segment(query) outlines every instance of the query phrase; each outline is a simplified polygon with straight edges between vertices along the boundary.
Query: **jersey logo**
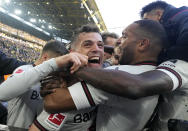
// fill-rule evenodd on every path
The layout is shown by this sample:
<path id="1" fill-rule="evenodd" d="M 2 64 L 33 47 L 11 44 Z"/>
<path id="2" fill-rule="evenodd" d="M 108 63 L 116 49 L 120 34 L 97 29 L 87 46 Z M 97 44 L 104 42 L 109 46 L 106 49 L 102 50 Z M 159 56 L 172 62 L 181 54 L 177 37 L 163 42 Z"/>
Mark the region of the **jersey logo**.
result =
<path id="1" fill-rule="evenodd" d="M 39 98 L 39 93 L 35 90 L 33 90 L 31 95 L 30 99 L 34 100 L 38 100 Z"/>
<path id="2" fill-rule="evenodd" d="M 83 113 L 77 114 L 74 116 L 74 123 L 80 123 L 90 121 L 93 117 L 94 119 L 96 115 L 96 111 L 95 110 L 91 110 L 93 111 Z"/>
<path id="3" fill-rule="evenodd" d="M 56 129 L 61 128 L 59 127 L 63 124 L 66 117 L 65 115 L 62 115 L 62 113 L 57 113 L 59 114 L 49 114 L 51 115 L 47 118 L 46 122 L 51 125 L 55 127 Z"/>
<path id="4" fill-rule="evenodd" d="M 20 73 L 24 71 L 22 69 L 18 69 L 15 73 Z"/>

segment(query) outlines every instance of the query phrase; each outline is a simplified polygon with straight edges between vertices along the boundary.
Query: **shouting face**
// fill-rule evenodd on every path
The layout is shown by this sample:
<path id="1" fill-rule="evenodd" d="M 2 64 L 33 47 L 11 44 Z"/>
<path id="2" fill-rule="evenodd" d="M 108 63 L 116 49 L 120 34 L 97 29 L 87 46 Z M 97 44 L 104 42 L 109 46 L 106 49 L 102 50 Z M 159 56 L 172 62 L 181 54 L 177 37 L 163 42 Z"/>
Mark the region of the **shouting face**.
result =
<path id="1" fill-rule="evenodd" d="M 102 40 L 102 38 L 100 34 L 95 32 L 91 32 L 87 33 L 88 32 L 82 32 L 84 33 L 80 33 L 78 37 L 75 49 L 75 51 L 88 56 L 88 66 L 97 68 L 101 68 L 102 62 L 103 64 L 104 48 L 104 44 Z"/>
<path id="2" fill-rule="evenodd" d="M 135 57 L 136 50 L 138 41 L 137 36 L 135 32 L 136 29 L 138 25 L 135 23 L 134 23 L 130 25 L 124 30 L 123 29 L 122 35 L 119 39 L 118 41 L 120 41 L 119 50 L 120 48 L 120 54 L 119 59 L 120 64 L 124 65 L 126 64 L 130 64 L 134 61 Z"/>

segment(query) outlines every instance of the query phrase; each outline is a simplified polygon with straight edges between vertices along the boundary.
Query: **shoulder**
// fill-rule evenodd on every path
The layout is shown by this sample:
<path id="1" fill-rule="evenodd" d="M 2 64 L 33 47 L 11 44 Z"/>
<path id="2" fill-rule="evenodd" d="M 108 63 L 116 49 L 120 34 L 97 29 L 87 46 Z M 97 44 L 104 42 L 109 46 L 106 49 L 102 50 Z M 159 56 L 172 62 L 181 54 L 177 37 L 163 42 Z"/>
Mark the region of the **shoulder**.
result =
<path id="1" fill-rule="evenodd" d="M 178 68 L 182 69 L 180 68 L 188 68 L 188 62 L 182 60 L 172 59 L 167 61 L 166 61 L 160 64 L 157 68 L 168 68 L 173 69 Z"/>
<path id="2" fill-rule="evenodd" d="M 188 83 L 188 62 L 187 62 L 180 60 L 174 59 L 172 60 L 166 61 L 160 64 L 157 68 L 157 70 L 159 70 L 165 73 L 169 76 L 170 76 L 174 84 L 174 88 L 172 89 L 175 89 L 181 87 L 182 87 Z"/>
<path id="3" fill-rule="evenodd" d="M 31 65 L 24 65 L 22 66 L 21 66 L 15 69 L 13 73 L 21 73 L 31 68 L 33 68 L 33 66 Z"/>
<path id="4" fill-rule="evenodd" d="M 146 71 L 153 70 L 157 67 L 156 66 L 146 65 L 120 65 L 116 66 L 111 66 L 105 69 L 118 70 L 123 71 L 133 74 L 137 74 L 142 73 Z"/>

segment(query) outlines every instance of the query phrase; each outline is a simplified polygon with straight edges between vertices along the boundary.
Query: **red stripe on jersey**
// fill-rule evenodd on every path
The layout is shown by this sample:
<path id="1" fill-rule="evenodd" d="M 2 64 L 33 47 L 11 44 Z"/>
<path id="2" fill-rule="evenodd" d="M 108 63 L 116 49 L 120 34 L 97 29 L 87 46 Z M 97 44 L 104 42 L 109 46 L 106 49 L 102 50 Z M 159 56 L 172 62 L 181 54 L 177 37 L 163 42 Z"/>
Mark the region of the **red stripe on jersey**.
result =
<path id="1" fill-rule="evenodd" d="M 178 79 L 179 83 L 178 88 L 180 88 L 182 84 L 182 79 L 180 75 L 174 70 L 170 68 L 162 66 L 156 68 L 159 69 L 164 69 L 174 74 Z"/>
<path id="2" fill-rule="evenodd" d="M 90 104 L 90 106 L 95 106 L 95 103 L 88 88 L 85 82 L 83 81 L 82 80 L 81 84 L 85 93 L 88 100 Z"/>
<path id="3" fill-rule="evenodd" d="M 34 122 L 34 124 L 37 125 L 35 126 L 41 130 L 39 131 L 49 131 L 43 127 L 36 119 Z"/>
<path id="4" fill-rule="evenodd" d="M 150 65 L 157 66 L 157 62 L 153 61 L 143 61 L 141 62 L 136 63 L 133 65 Z"/>

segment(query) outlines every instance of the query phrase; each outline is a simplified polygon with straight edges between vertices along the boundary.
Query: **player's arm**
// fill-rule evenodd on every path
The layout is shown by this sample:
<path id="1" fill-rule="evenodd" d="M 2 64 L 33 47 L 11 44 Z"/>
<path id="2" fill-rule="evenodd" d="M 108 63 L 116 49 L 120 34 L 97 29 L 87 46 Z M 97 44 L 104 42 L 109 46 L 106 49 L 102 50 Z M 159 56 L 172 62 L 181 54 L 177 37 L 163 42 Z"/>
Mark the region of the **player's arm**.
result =
<path id="1" fill-rule="evenodd" d="M 99 69 L 83 68 L 76 73 L 78 77 L 86 81 L 95 87 L 114 94 L 133 99 L 136 99 L 141 97 L 154 95 L 156 94 L 160 94 L 162 91 L 165 92 L 171 89 L 172 85 L 172 80 L 164 73 L 160 71 L 151 71 L 137 75 L 132 74 L 122 71 L 113 70 Z"/>
<path id="2" fill-rule="evenodd" d="M 84 68 L 75 73 L 77 76 L 83 79 L 95 87 L 114 94 L 133 99 L 136 99 L 142 97 L 149 96 L 157 94 L 161 94 L 172 90 L 173 89 L 180 87 L 182 82 L 182 76 L 180 76 L 178 72 L 177 72 L 172 68 L 176 68 L 174 63 L 170 62 L 171 63 L 166 62 L 168 63 L 164 63 L 158 68 L 162 68 L 164 69 L 159 69 L 152 71 L 150 71 L 137 75 L 130 74 L 126 72 L 114 70 L 94 69 L 88 68 Z M 183 66 L 184 67 L 181 72 L 188 70 L 188 66 Z M 180 65 L 182 66 L 182 64 L 186 65 L 187 63 L 185 62 Z"/>
<path id="3" fill-rule="evenodd" d="M 19 73 L 15 73 L 11 76 L 4 82 L 0 85 L 0 100 L 2 101 L 6 101 L 18 96 L 22 94 L 31 88 L 32 85 L 35 84 L 50 73 L 57 70 L 57 69 L 67 67 L 67 64 L 73 63 L 72 64 L 71 68 L 70 66 L 70 71 L 73 72 L 77 70 L 80 66 L 83 66 L 87 64 L 87 57 L 83 55 L 76 53 L 71 53 L 67 55 L 66 55 L 51 59 L 42 63 L 42 64 L 36 66 L 20 73 L 19 71 L 19 69 L 14 72 L 19 72 Z"/>
<path id="4" fill-rule="evenodd" d="M 87 85 L 85 82 L 81 81 L 83 82 L 79 82 L 67 88 L 68 87 L 64 87 L 56 88 L 54 92 L 45 96 L 44 99 L 44 107 L 47 112 L 52 113 L 57 113 L 64 112 L 77 109 L 78 110 L 88 108 L 94 106 L 98 105 L 96 104 L 101 104 L 108 100 L 110 98 L 107 93 L 104 92 L 95 88 L 90 85 Z"/>
<path id="5" fill-rule="evenodd" d="M 73 100 L 73 98 L 76 92 L 75 92 L 76 90 L 71 92 L 71 94 L 67 87 L 63 87 L 63 83 L 59 84 L 57 84 L 59 80 L 54 80 L 50 82 L 43 88 L 52 87 L 53 87 L 53 93 L 51 93 L 47 95 L 43 98 L 44 102 L 44 107 L 47 112 L 52 113 L 57 113 L 64 112 L 72 110 L 77 109 L 75 104 Z M 78 91 L 77 91 L 77 95 L 80 95 L 82 97 L 83 94 L 80 94 L 79 91 L 81 87 L 79 83 L 77 83 L 69 87 L 70 88 L 74 87 L 73 88 L 77 87 Z"/>
<path id="6" fill-rule="evenodd" d="M 17 69 L 15 71 L 9 78 L 0 85 L 0 100 L 2 101 L 6 101 L 18 96 L 22 94 L 28 90 L 34 84 L 35 84 L 40 81 L 40 79 L 44 77 L 50 73 L 50 72 L 55 70 L 57 69 L 57 65 L 56 64 L 55 59 L 54 59 L 47 61 L 42 64 L 38 65 L 33 68 L 26 66 L 30 69 L 24 69 L 21 67 L 20 67 Z"/>

